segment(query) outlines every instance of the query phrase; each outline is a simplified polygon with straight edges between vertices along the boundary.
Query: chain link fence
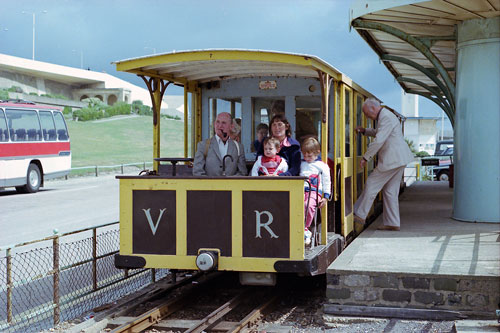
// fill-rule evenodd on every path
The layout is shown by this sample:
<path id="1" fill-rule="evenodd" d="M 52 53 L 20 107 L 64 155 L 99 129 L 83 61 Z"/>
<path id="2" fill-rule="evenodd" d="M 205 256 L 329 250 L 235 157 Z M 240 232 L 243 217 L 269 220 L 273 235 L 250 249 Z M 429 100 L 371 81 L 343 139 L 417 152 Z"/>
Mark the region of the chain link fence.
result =
<path id="1" fill-rule="evenodd" d="M 167 270 L 161 269 L 157 270 L 149 269 L 125 270 L 114 268 L 114 255 L 119 251 L 119 236 L 118 221 L 90 228 L 83 229 L 30 242 L 0 248 L 0 331 L 13 332 L 36 332 L 53 327 L 59 323 L 88 315 L 97 307 L 113 302 L 154 282 L 167 275 Z"/>

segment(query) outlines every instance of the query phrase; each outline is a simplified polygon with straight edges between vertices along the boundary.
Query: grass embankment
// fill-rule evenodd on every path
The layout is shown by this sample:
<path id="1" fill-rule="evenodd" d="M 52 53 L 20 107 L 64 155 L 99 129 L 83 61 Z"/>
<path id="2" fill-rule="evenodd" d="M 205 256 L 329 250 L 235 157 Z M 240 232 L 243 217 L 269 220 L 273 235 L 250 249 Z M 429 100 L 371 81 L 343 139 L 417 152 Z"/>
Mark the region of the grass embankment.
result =
<path id="1" fill-rule="evenodd" d="M 117 165 L 126 163 L 153 162 L 153 135 L 152 116 L 138 116 L 138 117 L 100 121 L 77 122 L 71 121 L 67 122 L 71 140 L 72 160 L 72 167 Z M 161 137 L 161 157 L 183 157 L 183 122 L 162 118 L 160 131 Z"/>

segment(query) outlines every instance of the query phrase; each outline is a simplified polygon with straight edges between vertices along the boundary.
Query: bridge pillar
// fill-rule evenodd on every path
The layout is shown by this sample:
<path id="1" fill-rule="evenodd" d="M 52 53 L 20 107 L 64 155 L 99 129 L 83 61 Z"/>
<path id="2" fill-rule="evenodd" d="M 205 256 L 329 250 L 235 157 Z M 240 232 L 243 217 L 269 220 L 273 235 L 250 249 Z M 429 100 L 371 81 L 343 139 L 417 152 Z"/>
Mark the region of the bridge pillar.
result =
<path id="1" fill-rule="evenodd" d="M 475 222 L 493 222 L 500 223 L 500 63 L 500 17 L 485 19 L 475 19 L 464 21 L 458 25 L 457 63 L 456 70 L 456 110 L 454 132 L 454 183 L 453 218 L 464 221 Z"/>

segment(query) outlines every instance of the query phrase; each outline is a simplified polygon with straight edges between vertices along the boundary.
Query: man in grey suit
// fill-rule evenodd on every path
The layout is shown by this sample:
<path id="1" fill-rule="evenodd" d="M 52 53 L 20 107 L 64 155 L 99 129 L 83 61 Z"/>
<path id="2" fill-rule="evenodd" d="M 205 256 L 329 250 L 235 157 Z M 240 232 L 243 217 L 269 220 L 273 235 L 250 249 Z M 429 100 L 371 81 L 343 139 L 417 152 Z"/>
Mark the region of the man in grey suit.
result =
<path id="1" fill-rule="evenodd" d="M 377 120 L 377 129 L 357 127 L 356 131 L 375 138 L 370 144 L 366 152 L 360 162 L 360 168 L 364 168 L 367 162 L 370 161 L 378 152 L 378 163 L 376 167 L 367 179 L 365 187 L 361 195 L 354 206 L 354 221 L 363 225 L 374 200 L 381 189 L 383 196 L 383 225 L 377 229 L 384 230 L 400 231 L 400 223 L 399 204 L 398 199 L 401 179 L 404 172 L 405 166 L 413 160 L 413 155 L 404 139 L 400 122 L 395 114 L 381 106 L 379 101 L 369 97 L 363 104 L 362 109 L 365 116 L 373 120 Z"/>
<path id="2" fill-rule="evenodd" d="M 229 138 L 232 127 L 232 119 L 229 113 L 224 112 L 217 115 L 214 125 L 216 135 L 211 138 L 198 143 L 194 160 L 193 175 L 198 176 L 226 176 L 238 175 L 245 176 L 247 173 L 244 150 L 242 144 Z"/>

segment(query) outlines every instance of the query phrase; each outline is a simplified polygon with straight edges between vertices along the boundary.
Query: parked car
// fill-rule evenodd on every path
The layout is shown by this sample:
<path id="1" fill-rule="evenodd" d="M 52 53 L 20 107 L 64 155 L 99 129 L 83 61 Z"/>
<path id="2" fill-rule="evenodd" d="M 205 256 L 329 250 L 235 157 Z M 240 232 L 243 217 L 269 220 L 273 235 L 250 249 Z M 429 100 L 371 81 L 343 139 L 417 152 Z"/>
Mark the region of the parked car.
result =
<path id="1" fill-rule="evenodd" d="M 436 142 L 436 147 L 434 156 L 439 158 L 439 166 L 435 166 L 433 169 L 433 174 L 436 180 L 443 181 L 449 181 L 449 167 L 452 163 L 454 146 L 453 144 L 453 140 L 444 140 Z"/>

